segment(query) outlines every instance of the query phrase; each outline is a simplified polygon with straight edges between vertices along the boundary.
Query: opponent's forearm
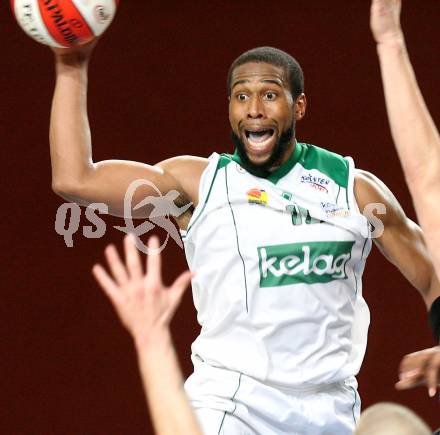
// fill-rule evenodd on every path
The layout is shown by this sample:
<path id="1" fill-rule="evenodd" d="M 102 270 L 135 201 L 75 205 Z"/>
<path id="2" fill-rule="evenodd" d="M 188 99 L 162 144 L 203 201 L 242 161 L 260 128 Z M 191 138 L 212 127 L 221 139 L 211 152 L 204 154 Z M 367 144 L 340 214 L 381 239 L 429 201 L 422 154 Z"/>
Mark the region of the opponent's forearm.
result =
<path id="1" fill-rule="evenodd" d="M 440 254 L 437 248 L 440 238 L 440 231 L 438 227 L 438 217 L 435 212 L 440 194 L 440 137 L 427 108 L 420 90 L 402 38 L 401 42 L 378 43 L 378 50 L 388 115 L 394 142 L 402 164 L 420 224 L 421 224 L 437 275 L 440 277 Z"/>
<path id="2" fill-rule="evenodd" d="M 425 242 L 428 249 L 429 255 L 435 271 L 436 276 L 440 279 L 440 251 L 438 248 L 440 245 L 440 230 L 439 223 L 440 213 L 438 210 L 438 201 L 440 194 L 440 186 L 438 187 L 434 185 L 432 188 L 427 188 L 425 192 L 413 193 L 413 201 L 419 222 L 422 228 Z M 431 301 L 440 295 L 440 287 L 437 283 L 437 293 L 434 288 L 431 292 Z"/>
<path id="3" fill-rule="evenodd" d="M 427 108 L 415 77 L 402 36 L 401 40 L 388 41 L 383 43 L 379 43 L 377 47 L 382 75 L 386 104 L 392 134 L 411 192 L 417 191 L 426 186 L 433 186 L 435 181 L 440 181 L 440 137 Z"/>
<path id="4" fill-rule="evenodd" d="M 138 360 L 144 387 L 153 423 L 158 435 L 173 435 L 182 433 L 190 435 L 202 435 L 183 387 L 183 380 L 176 354 L 172 342 L 171 336 L 168 329 L 158 333 L 154 333 L 148 340 L 142 339 L 135 340 L 138 356 Z"/>
<path id="5" fill-rule="evenodd" d="M 56 84 L 53 98 L 50 125 L 50 143 L 52 170 L 52 179 L 55 190 L 64 190 L 66 185 L 79 185 L 84 179 L 92 168 L 91 137 L 87 114 L 87 61 L 80 61 L 76 59 L 62 59 L 58 58 L 56 62 Z"/>

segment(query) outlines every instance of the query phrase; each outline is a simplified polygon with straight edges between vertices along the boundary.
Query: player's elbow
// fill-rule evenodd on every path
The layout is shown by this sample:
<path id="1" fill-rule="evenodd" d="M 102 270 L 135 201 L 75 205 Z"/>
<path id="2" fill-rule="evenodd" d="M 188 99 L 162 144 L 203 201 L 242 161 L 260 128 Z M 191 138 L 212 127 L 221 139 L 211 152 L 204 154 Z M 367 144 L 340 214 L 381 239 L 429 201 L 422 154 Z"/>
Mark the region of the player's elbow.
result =
<path id="1" fill-rule="evenodd" d="M 55 176 L 52 180 L 52 189 L 54 193 L 60 196 L 64 196 L 70 192 L 74 191 L 76 187 L 75 183 L 67 182 L 69 181 L 59 178 L 55 178 Z"/>
<path id="2" fill-rule="evenodd" d="M 429 160 L 423 161 L 415 161 L 401 162 L 404 170 L 405 180 L 413 196 L 416 200 L 418 198 L 414 195 L 423 195 L 433 190 L 438 190 L 438 184 L 440 181 L 440 144 L 437 144 L 430 156 Z"/>
<path id="3" fill-rule="evenodd" d="M 80 182 L 67 179 L 57 178 L 52 178 L 52 189 L 54 193 L 66 200 L 74 202 L 78 202 L 78 198 L 81 198 L 81 192 L 83 188 Z"/>

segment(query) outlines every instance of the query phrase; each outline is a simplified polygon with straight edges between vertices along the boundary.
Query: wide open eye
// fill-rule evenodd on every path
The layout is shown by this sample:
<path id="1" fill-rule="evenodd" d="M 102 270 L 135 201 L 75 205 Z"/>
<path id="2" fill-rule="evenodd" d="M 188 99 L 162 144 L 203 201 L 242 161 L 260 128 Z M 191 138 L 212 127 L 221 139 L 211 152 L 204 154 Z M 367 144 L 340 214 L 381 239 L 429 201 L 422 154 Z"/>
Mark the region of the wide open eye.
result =
<path id="1" fill-rule="evenodd" d="M 271 91 L 265 93 L 264 98 L 269 101 L 272 101 L 276 99 L 277 95 L 275 92 Z"/>
<path id="2" fill-rule="evenodd" d="M 245 93 L 238 93 L 236 96 L 237 100 L 241 102 L 247 101 L 248 97 Z"/>

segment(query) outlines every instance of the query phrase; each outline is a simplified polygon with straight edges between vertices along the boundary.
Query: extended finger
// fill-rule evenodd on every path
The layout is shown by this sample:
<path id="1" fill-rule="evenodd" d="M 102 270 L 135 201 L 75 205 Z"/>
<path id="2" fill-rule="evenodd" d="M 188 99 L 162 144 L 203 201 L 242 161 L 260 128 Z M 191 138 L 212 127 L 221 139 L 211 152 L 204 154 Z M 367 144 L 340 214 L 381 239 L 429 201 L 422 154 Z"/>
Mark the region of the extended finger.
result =
<path id="1" fill-rule="evenodd" d="M 139 252 L 136 246 L 135 238 L 133 234 L 127 234 L 124 239 L 124 244 L 126 264 L 126 268 L 130 277 L 133 279 L 140 279 L 143 274 L 142 266 Z"/>
<path id="2" fill-rule="evenodd" d="M 436 354 L 431 360 L 428 364 L 426 372 L 426 381 L 428 388 L 428 392 L 430 397 L 435 397 L 439 380 L 440 362 L 440 354 Z"/>
<path id="3" fill-rule="evenodd" d="M 162 283 L 161 270 L 161 255 L 159 249 L 159 240 L 157 236 L 151 236 L 148 241 L 147 245 L 148 249 L 148 253 L 146 261 L 147 265 L 147 278 L 151 283 L 160 284 Z"/>
<path id="4" fill-rule="evenodd" d="M 128 280 L 128 275 L 124 265 L 121 260 L 117 251 L 114 245 L 110 245 L 105 249 L 105 254 L 109 267 L 116 282 L 121 286 L 125 284 Z"/>
<path id="5" fill-rule="evenodd" d="M 401 380 L 408 379 L 412 379 L 417 377 L 423 374 L 423 373 L 422 369 L 418 368 L 414 368 L 416 369 L 406 370 L 408 371 L 402 371 L 399 375 L 399 379 Z"/>
<path id="6" fill-rule="evenodd" d="M 423 384 L 424 376 L 424 372 L 422 368 L 418 367 L 419 368 L 415 368 L 408 370 L 399 372 L 399 381 L 395 385 L 396 389 L 401 390 L 415 387 L 415 386 Z"/>
<path id="7" fill-rule="evenodd" d="M 396 384 L 395 382 L 395 388 L 399 390 L 403 390 L 413 388 L 424 384 L 424 379 L 422 375 L 418 375 L 418 376 L 404 378 L 399 380 Z"/>
<path id="8" fill-rule="evenodd" d="M 92 273 L 99 284 L 103 290 L 112 302 L 115 306 L 120 299 L 119 288 L 102 266 L 98 264 L 95 264 L 92 269 Z"/>

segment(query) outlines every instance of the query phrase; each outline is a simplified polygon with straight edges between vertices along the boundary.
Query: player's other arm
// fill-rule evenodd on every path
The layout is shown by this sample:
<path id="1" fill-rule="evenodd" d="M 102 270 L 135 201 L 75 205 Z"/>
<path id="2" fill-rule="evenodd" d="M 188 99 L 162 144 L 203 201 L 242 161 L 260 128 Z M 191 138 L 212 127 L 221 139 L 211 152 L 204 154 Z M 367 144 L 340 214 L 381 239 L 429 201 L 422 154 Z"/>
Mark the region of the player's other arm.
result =
<path id="1" fill-rule="evenodd" d="M 65 199 L 84 205 L 96 202 L 107 204 L 110 213 L 119 216 L 123 215 L 123 200 L 128 187 L 135 180 L 144 179 L 154 184 L 163 195 L 172 190 L 179 191 L 178 206 L 197 201 L 198 180 L 207 163 L 206 159 L 184 156 L 168 160 L 154 166 L 131 161 L 113 160 L 93 162 L 91 133 L 87 113 L 87 91 L 88 65 L 93 44 L 73 49 L 55 49 L 56 83 L 52 105 L 50 128 L 50 137 L 53 190 Z M 132 202 L 136 204 L 146 197 L 152 195 L 157 195 L 156 189 L 144 185 L 137 190 Z M 145 208 L 132 213 L 136 217 L 146 217 L 151 209 Z"/>
<path id="2" fill-rule="evenodd" d="M 427 108 L 416 80 L 415 74 L 409 59 L 400 22 L 401 0 L 373 0 L 371 8 L 371 27 L 376 42 L 381 71 L 388 117 L 394 141 L 413 200 L 419 221 L 426 235 L 427 243 L 432 255 L 437 273 L 440 275 L 440 234 L 438 204 L 440 196 L 440 136 Z"/>
<path id="3" fill-rule="evenodd" d="M 377 218 L 383 223 L 383 231 L 377 231 L 377 235 L 374 239 L 375 243 L 386 258 L 396 266 L 406 278 L 420 293 L 428 309 L 436 298 L 440 296 L 440 283 L 436 276 L 425 242 L 422 231 L 419 226 L 408 218 L 392 192 L 375 176 L 365 171 L 358 170 L 355 179 L 355 193 L 358 204 L 362 212 L 368 204 L 383 204 L 385 208 L 385 214 L 375 214 L 367 217 L 377 230 Z"/>

